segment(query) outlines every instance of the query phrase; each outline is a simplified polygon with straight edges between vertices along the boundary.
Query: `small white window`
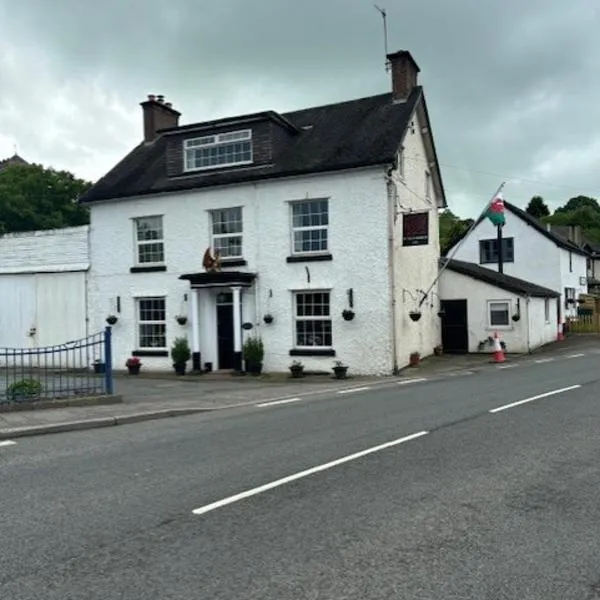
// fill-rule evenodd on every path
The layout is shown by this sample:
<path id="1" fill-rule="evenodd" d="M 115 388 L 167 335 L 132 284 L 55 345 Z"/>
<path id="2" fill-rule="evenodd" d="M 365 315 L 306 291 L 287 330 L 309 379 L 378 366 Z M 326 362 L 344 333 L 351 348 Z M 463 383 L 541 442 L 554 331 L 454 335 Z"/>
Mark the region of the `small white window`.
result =
<path id="1" fill-rule="evenodd" d="M 163 350 L 167 349 L 166 335 L 166 301 L 165 297 L 146 297 L 136 299 L 137 327 L 137 335 L 138 349 L 159 350 Z"/>
<path id="2" fill-rule="evenodd" d="M 164 264 L 164 242 L 163 221 L 162 216 L 153 216 L 134 219 L 135 225 L 136 255 L 137 264 L 144 265 Z"/>
<path id="3" fill-rule="evenodd" d="M 313 292 L 295 292 L 295 348 L 332 348 L 332 323 L 330 309 L 330 291 L 318 291 Z"/>
<path id="4" fill-rule="evenodd" d="M 550 322 L 550 299 L 546 297 L 544 306 L 545 310 L 545 322 L 548 323 Z"/>
<path id="5" fill-rule="evenodd" d="M 488 304 L 488 314 L 490 327 L 506 327 L 510 325 L 510 301 L 490 301 Z"/>
<path id="6" fill-rule="evenodd" d="M 328 227 L 329 223 L 328 204 L 328 199 L 311 200 L 294 202 L 291 204 L 292 210 L 292 254 L 307 254 L 324 253 L 328 251 Z"/>
<path id="7" fill-rule="evenodd" d="M 230 208 L 212 211 L 212 247 L 219 252 L 222 258 L 242 258 L 243 254 L 242 242 L 243 232 L 242 211 L 241 207 Z"/>

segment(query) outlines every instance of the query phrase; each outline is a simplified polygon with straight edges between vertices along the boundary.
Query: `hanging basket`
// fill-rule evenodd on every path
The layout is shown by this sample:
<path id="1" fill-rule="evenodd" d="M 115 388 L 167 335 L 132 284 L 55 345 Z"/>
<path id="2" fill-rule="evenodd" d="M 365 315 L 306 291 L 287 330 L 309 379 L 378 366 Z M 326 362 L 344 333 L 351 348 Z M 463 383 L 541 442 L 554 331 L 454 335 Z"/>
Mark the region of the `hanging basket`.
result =
<path id="1" fill-rule="evenodd" d="M 106 322 L 110 325 L 113 325 L 117 323 L 118 319 L 115 315 L 110 315 L 106 318 Z"/>
<path id="2" fill-rule="evenodd" d="M 512 314 L 512 320 L 515 322 L 517 322 L 521 319 L 520 314 L 514 314 L 513 316 Z"/>
<path id="3" fill-rule="evenodd" d="M 270 324 L 273 322 L 274 318 L 271 314 L 265 314 L 263 318 L 263 319 L 266 324 Z"/>
<path id="4" fill-rule="evenodd" d="M 177 317 L 176 315 L 176 321 L 181 325 L 185 325 L 187 322 L 187 317 L 182 315 L 178 315 Z"/>
<path id="5" fill-rule="evenodd" d="M 415 322 L 419 321 L 420 317 L 421 319 L 422 313 L 419 311 L 410 311 L 409 314 L 410 319 Z"/>
<path id="6" fill-rule="evenodd" d="M 342 311 L 342 316 L 344 320 L 349 321 L 353 320 L 355 316 L 355 312 L 349 309 L 346 309 Z"/>

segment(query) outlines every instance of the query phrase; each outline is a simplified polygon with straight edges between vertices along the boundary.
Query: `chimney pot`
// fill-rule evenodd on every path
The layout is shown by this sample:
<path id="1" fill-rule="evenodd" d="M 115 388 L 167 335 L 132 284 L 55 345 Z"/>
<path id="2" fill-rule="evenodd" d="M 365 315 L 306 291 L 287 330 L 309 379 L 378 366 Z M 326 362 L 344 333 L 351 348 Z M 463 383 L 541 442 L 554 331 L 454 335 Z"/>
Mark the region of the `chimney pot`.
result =
<path id="1" fill-rule="evenodd" d="M 409 51 L 403 50 L 387 55 L 391 71 L 393 100 L 397 102 L 402 101 L 406 101 L 414 88 L 418 83 L 418 75 L 420 69 L 415 61 Z"/>
<path id="2" fill-rule="evenodd" d="M 173 128 L 179 126 L 179 121 L 180 113 L 172 107 L 172 103 L 165 103 L 163 94 L 156 96 L 150 93 L 147 100 L 141 103 L 143 111 L 144 141 L 151 142 L 155 140 L 157 136 L 157 132 L 163 129 Z"/>

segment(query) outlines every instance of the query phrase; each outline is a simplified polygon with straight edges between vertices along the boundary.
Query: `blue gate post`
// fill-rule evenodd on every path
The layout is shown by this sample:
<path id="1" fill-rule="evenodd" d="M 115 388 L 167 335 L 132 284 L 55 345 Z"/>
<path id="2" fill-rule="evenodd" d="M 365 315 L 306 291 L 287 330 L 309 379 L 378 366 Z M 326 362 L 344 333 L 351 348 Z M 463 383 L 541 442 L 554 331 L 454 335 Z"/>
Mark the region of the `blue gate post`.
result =
<path id="1" fill-rule="evenodd" d="M 105 327 L 104 344 L 105 371 L 104 375 L 105 389 L 105 393 L 109 395 L 113 395 L 113 384 L 112 361 L 112 335 L 111 326 Z"/>

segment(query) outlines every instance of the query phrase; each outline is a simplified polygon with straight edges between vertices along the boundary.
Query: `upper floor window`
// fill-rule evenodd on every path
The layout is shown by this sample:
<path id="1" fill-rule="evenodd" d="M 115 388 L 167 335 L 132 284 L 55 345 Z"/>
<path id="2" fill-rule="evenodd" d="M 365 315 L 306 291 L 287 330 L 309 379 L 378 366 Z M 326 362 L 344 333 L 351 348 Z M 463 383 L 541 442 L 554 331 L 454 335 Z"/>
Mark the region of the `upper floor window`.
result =
<path id="1" fill-rule="evenodd" d="M 487 239 L 479 241 L 480 251 L 480 264 L 489 264 L 498 262 L 497 243 L 497 239 Z M 502 245 L 503 252 L 502 256 L 502 262 L 514 262 L 514 238 L 502 238 Z"/>
<path id="2" fill-rule="evenodd" d="M 403 215 L 403 246 L 426 245 L 428 244 L 429 231 L 429 212 L 416 212 L 414 213 L 407 213 Z"/>
<path id="3" fill-rule="evenodd" d="M 185 171 L 208 169 L 218 167 L 248 164 L 252 162 L 252 130 L 244 130 L 184 140 L 184 151 Z"/>
<path id="4" fill-rule="evenodd" d="M 219 252 L 222 258 L 242 258 L 243 254 L 242 245 L 242 234 L 243 230 L 242 211 L 242 207 L 235 207 L 212 211 L 212 246 L 214 250 Z"/>
<path id="5" fill-rule="evenodd" d="M 164 263 L 164 243 L 163 220 L 163 216 L 148 216 L 134 219 L 135 229 L 136 251 L 137 263 L 143 265 L 156 264 L 160 264 Z"/>
<path id="6" fill-rule="evenodd" d="M 328 227 L 329 223 L 328 204 L 328 199 L 312 200 L 292 202 L 292 244 L 293 254 L 323 253 L 328 251 Z"/>

